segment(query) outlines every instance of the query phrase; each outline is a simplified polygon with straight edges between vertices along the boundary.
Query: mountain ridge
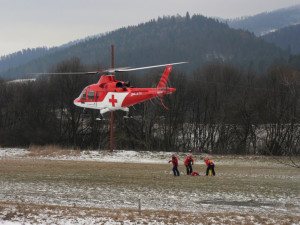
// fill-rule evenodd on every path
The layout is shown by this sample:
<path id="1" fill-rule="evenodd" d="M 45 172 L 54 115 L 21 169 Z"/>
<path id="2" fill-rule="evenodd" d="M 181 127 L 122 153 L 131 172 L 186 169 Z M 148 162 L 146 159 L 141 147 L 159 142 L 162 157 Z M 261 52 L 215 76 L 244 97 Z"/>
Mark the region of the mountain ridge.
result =
<path id="1" fill-rule="evenodd" d="M 52 69 L 55 64 L 75 56 L 80 58 L 82 62 L 88 65 L 96 65 L 100 63 L 103 65 L 110 65 L 110 45 L 115 44 L 115 53 L 116 65 L 121 66 L 139 66 L 160 64 L 181 61 L 189 61 L 189 72 L 202 66 L 209 62 L 216 62 L 233 64 L 240 68 L 244 68 L 259 71 L 263 71 L 276 60 L 285 61 L 288 57 L 287 53 L 274 45 L 269 43 L 247 31 L 233 29 L 215 19 L 209 18 L 199 15 L 193 15 L 191 18 L 188 13 L 185 17 L 177 16 L 164 17 L 134 26 L 125 27 L 109 32 L 103 36 L 89 39 L 34 60 L 26 64 L 10 70 L 0 73 L 0 76 L 7 78 L 13 78 L 18 77 L 25 73 L 37 72 L 46 72 Z"/>
<path id="2" fill-rule="evenodd" d="M 251 16 L 243 17 L 241 18 L 222 20 L 226 23 L 231 27 L 235 29 L 243 29 L 255 33 L 255 35 L 260 36 L 267 34 L 268 32 L 277 30 L 282 28 L 300 23 L 300 4 L 293 6 L 276 10 L 269 12 L 265 12 Z"/>
<path id="3" fill-rule="evenodd" d="M 275 43 L 275 44 L 281 48 L 286 50 L 293 54 L 300 54 L 300 22 L 299 24 L 286 27 L 280 29 L 262 36 L 262 38 L 269 42 Z"/>

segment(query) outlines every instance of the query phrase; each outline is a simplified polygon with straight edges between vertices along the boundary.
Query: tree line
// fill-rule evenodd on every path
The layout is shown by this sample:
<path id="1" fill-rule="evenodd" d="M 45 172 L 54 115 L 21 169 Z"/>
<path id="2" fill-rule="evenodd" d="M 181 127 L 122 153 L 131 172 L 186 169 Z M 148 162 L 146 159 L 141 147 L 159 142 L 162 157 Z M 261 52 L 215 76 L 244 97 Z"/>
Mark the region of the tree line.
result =
<path id="1" fill-rule="evenodd" d="M 56 50 L 59 48 L 51 48 L 49 49 L 45 47 L 37 47 L 39 48 L 35 48 L 29 49 L 31 48 L 26 49 L 7 55 L 1 56 L 0 59 L 0 72 L 5 71 L 14 67 L 18 67 L 19 66 L 27 63 L 33 60 L 55 51 Z"/>
<path id="2" fill-rule="evenodd" d="M 183 151 L 204 152 L 218 154 L 250 154 L 299 155 L 300 137 L 299 120 L 300 92 L 300 72 L 287 66 L 272 65 L 264 74 L 243 71 L 231 65 L 216 63 L 210 63 L 189 75 L 174 68 L 169 79 L 170 85 L 178 90 L 174 93 L 164 97 L 163 102 L 170 110 L 165 109 L 157 99 L 140 104 L 130 108 L 134 119 L 123 119 L 124 111 L 115 111 L 114 145 L 116 149 Z M 84 109 L 74 106 L 73 101 L 87 85 L 98 82 L 99 76 L 92 75 L 52 75 L 38 78 L 35 82 L 18 82 L 12 83 L 0 82 L 0 146 L 13 146 L 46 145 L 51 144 L 80 149 L 109 149 L 110 133 L 110 114 L 105 114 L 105 121 L 95 121 L 99 114 L 97 110 Z M 140 76 L 133 74 L 125 74 L 115 77 L 120 80 L 129 80 L 134 87 L 156 87 L 163 70 L 154 70 Z M 77 58 L 73 58 L 62 62 L 54 68 L 53 72 L 67 72 L 86 71 L 90 69 Z"/>

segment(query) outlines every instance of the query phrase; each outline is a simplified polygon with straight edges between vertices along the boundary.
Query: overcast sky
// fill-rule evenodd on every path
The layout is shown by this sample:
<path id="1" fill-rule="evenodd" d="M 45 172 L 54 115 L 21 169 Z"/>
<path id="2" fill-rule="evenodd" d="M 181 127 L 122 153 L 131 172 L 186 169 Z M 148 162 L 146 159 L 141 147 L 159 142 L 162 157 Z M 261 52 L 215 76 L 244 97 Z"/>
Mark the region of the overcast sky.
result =
<path id="1" fill-rule="evenodd" d="M 22 49 L 43 46 L 51 47 L 60 45 L 70 41 L 105 32 L 130 25 L 134 25 L 164 16 L 173 15 L 178 15 L 185 16 L 187 10 L 191 15 L 200 14 L 210 17 L 233 18 L 244 16 L 254 15 L 262 12 L 274 10 L 300 4 L 300 0 L 147 0 L 51 0 L 0 0 L 0 56 L 12 53 Z"/>

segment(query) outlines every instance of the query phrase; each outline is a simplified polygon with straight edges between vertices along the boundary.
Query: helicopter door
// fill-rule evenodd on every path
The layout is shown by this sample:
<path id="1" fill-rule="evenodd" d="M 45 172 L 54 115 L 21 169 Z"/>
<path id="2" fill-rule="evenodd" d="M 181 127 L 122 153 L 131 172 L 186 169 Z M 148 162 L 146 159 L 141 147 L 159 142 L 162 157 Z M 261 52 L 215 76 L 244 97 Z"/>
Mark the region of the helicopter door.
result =
<path id="1" fill-rule="evenodd" d="M 86 104 L 89 106 L 96 106 L 95 99 L 95 92 L 91 90 L 88 92 L 87 98 L 88 97 Z"/>

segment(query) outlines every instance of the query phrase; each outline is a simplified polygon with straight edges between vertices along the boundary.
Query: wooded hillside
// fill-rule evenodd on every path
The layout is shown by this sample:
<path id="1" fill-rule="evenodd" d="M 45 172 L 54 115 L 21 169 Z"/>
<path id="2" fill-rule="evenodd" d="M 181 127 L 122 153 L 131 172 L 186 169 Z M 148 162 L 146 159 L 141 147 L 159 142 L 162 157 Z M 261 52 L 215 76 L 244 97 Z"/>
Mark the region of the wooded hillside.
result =
<path id="1" fill-rule="evenodd" d="M 275 44 L 283 49 L 284 49 L 293 54 L 300 54 L 300 24 L 292 26 L 291 26 L 280 29 L 274 32 L 269 33 L 261 37 L 264 39 Z"/>
<path id="2" fill-rule="evenodd" d="M 238 29 L 242 29 L 247 30 L 254 33 L 255 35 L 260 36 L 279 29 L 297 24 L 300 22 L 300 5 L 297 5 L 277 10 L 269 12 L 265 12 L 252 16 L 244 17 L 231 20 L 225 20 L 228 25 L 233 28 Z"/>
<path id="3" fill-rule="evenodd" d="M 7 78 L 16 78 L 28 73 L 37 72 L 46 72 L 52 69 L 57 63 L 75 56 L 81 59 L 84 64 L 96 67 L 100 64 L 104 66 L 110 65 L 110 47 L 113 43 L 115 47 L 115 62 L 116 66 L 142 66 L 167 63 L 179 61 L 188 61 L 191 63 L 185 69 L 187 73 L 191 74 L 193 70 L 201 67 L 207 63 L 213 62 L 228 63 L 246 71 L 251 70 L 259 72 L 264 72 L 272 63 L 279 62 L 286 62 L 288 58 L 288 54 L 273 44 L 269 43 L 249 32 L 230 28 L 225 24 L 213 19 L 198 15 L 190 17 L 188 13 L 185 17 L 177 16 L 159 18 L 155 20 L 135 26 L 119 29 L 111 32 L 98 38 L 90 39 L 72 46 L 63 49 L 34 60 L 23 66 L 0 73 L 0 76 Z"/>

